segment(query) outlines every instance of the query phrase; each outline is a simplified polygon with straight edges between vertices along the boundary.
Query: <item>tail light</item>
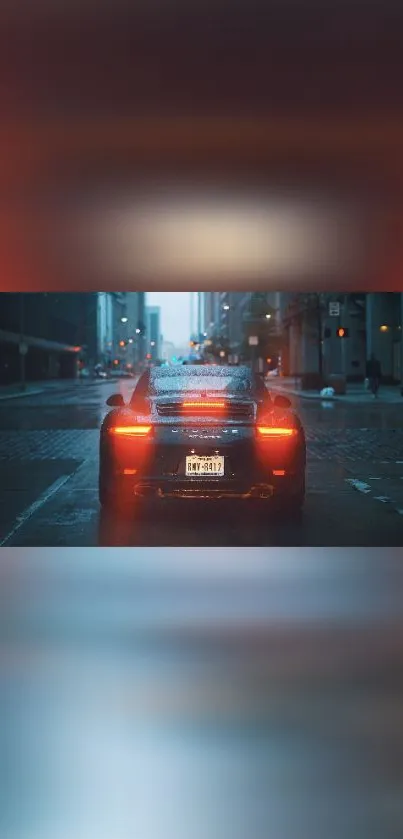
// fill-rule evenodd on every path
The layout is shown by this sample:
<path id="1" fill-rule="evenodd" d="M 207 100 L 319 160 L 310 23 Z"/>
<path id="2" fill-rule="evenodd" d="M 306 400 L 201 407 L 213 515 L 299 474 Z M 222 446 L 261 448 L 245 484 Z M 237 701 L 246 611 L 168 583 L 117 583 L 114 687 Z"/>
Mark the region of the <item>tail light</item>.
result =
<path id="1" fill-rule="evenodd" d="M 264 439 L 270 439 L 279 438 L 283 439 L 287 438 L 291 438 L 297 435 L 298 431 L 295 427 L 286 427 L 264 426 L 261 425 L 257 427 L 258 436 Z"/>
<path id="2" fill-rule="evenodd" d="M 126 426 L 114 426 L 109 429 L 109 431 L 113 436 L 124 437 L 133 437 L 137 438 L 142 437 L 146 437 L 150 434 L 152 427 L 151 425 L 128 425 Z"/>

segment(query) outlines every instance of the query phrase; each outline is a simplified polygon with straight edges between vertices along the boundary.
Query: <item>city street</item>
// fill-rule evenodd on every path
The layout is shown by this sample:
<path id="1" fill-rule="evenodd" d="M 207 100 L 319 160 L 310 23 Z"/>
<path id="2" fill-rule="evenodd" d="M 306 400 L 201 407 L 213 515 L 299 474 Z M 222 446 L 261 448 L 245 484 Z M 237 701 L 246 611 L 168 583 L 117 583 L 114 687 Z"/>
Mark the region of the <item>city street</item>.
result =
<path id="1" fill-rule="evenodd" d="M 97 495 L 98 461 L 98 430 L 103 416 L 108 409 L 105 403 L 108 396 L 119 388 L 126 392 L 133 387 L 133 381 L 109 382 L 84 381 L 48 382 L 34 387 L 32 394 L 0 400 L 0 455 L 1 459 L 0 544 L 7 546 L 240 546 L 401 546 L 403 533 L 403 436 L 402 407 L 398 404 L 347 404 L 304 400 L 292 397 L 305 425 L 308 445 L 308 481 L 306 506 L 302 521 L 289 522 L 280 520 L 268 509 L 258 513 L 244 501 L 237 505 L 220 502 L 202 507 L 186 501 L 145 508 L 141 520 L 119 521 L 101 515 Z"/>

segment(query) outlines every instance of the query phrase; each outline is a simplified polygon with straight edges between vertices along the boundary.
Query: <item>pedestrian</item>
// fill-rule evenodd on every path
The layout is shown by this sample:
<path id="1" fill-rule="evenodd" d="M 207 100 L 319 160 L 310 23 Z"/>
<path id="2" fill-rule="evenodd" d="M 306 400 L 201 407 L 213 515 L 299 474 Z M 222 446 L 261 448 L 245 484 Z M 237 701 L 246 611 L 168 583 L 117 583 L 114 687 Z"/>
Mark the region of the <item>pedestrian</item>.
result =
<path id="1" fill-rule="evenodd" d="M 369 360 L 367 361 L 366 370 L 366 375 L 368 379 L 369 383 L 369 387 L 372 393 L 373 398 L 377 398 L 380 384 L 381 374 L 381 368 L 379 360 L 376 357 L 374 353 L 372 353 Z"/>

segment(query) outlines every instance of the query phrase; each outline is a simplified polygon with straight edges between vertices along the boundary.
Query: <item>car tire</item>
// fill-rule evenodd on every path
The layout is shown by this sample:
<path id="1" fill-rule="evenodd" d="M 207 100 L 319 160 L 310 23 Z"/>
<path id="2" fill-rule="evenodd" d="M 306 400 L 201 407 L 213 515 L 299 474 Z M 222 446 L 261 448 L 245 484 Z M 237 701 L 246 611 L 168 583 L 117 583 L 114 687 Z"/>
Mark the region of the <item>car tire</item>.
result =
<path id="1" fill-rule="evenodd" d="M 305 501 L 306 489 L 305 477 L 301 480 L 301 484 L 297 492 L 281 498 L 278 505 L 279 509 L 279 513 L 287 518 L 300 518 L 302 515 Z"/>
<path id="2" fill-rule="evenodd" d="M 99 502 L 102 509 L 105 513 L 113 513 L 114 515 L 126 518 L 130 515 L 134 515 L 135 505 L 133 497 L 118 491 L 113 479 L 107 482 L 100 474 L 99 479 Z"/>

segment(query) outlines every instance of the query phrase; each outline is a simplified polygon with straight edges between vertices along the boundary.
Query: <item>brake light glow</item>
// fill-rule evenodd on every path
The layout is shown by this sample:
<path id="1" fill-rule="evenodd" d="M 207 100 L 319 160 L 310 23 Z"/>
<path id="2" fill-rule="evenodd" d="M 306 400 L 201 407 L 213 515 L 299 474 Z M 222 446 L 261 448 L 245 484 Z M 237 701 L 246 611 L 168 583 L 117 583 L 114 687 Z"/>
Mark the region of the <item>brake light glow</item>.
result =
<path id="1" fill-rule="evenodd" d="M 286 471 L 284 470 L 273 470 L 273 475 L 276 476 L 284 476 L 286 475 Z"/>
<path id="2" fill-rule="evenodd" d="M 257 429 L 259 435 L 266 438 L 272 438 L 279 437 L 277 438 L 291 437 L 297 435 L 297 429 L 295 428 L 284 427 L 262 426 L 258 426 Z"/>
<path id="3" fill-rule="evenodd" d="M 110 432 L 114 435 L 120 436 L 124 436 L 145 437 L 150 433 L 151 429 L 151 425 L 135 425 L 133 426 L 116 426 L 110 428 Z"/>
<path id="4" fill-rule="evenodd" d="M 188 401 L 182 403 L 183 408 L 201 408 L 203 409 L 208 408 L 223 409 L 226 407 L 226 403 L 223 401 Z"/>

